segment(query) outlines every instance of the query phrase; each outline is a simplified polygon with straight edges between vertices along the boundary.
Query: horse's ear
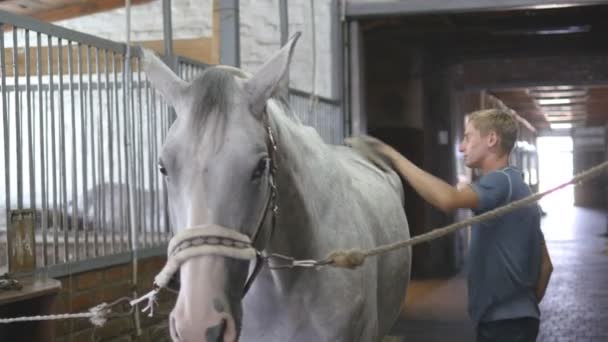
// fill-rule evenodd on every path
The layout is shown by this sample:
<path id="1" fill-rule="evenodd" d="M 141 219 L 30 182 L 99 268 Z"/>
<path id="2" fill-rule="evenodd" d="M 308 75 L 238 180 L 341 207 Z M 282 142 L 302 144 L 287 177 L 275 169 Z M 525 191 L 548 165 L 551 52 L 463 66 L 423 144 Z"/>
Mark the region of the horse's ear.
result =
<path id="1" fill-rule="evenodd" d="M 157 57 L 153 51 L 143 48 L 142 49 L 142 59 L 144 71 L 153 88 L 157 90 L 168 104 L 176 108 L 176 112 L 179 112 L 176 107 L 182 102 L 182 97 L 188 86 L 187 82 L 178 77 L 161 59 Z"/>
<path id="2" fill-rule="evenodd" d="M 275 55 L 270 58 L 252 78 L 245 83 L 245 88 L 249 97 L 250 108 L 254 115 L 260 115 L 263 113 L 267 100 L 271 98 L 274 94 L 288 87 L 286 75 L 288 71 L 295 44 L 300 36 L 301 32 L 297 32 L 290 39 Z"/>

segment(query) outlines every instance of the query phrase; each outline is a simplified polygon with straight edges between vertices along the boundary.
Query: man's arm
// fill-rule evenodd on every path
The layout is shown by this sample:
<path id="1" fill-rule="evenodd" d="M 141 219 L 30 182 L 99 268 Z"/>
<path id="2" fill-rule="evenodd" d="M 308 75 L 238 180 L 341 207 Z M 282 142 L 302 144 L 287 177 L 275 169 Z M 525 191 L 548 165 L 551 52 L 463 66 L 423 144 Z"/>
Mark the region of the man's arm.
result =
<path id="1" fill-rule="evenodd" d="M 406 158 L 391 148 L 386 154 L 392 162 L 395 168 L 412 186 L 420 196 L 434 206 L 447 213 L 459 208 L 464 208 L 475 209 L 478 205 L 479 201 L 479 197 L 475 191 L 469 186 L 458 189 L 452 186 L 440 179 L 422 170 Z"/>
<path id="2" fill-rule="evenodd" d="M 545 243 L 544 240 L 542 244 L 540 274 L 536 286 L 536 293 L 537 301 L 540 303 L 544 296 L 553 270 L 553 266 Z"/>

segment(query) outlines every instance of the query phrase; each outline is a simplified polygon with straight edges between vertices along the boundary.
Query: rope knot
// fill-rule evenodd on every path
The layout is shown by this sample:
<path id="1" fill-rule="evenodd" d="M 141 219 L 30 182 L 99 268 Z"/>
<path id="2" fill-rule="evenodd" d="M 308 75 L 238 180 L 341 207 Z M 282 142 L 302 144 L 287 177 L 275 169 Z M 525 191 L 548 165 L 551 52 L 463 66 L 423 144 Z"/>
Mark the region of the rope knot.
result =
<path id="1" fill-rule="evenodd" d="M 340 250 L 333 252 L 329 255 L 327 259 L 332 266 L 344 268 L 354 269 L 360 266 L 364 263 L 366 256 L 362 251 L 355 249 L 349 250 Z"/>
<path id="2" fill-rule="evenodd" d="M 104 326 L 107 321 L 107 317 L 105 316 L 109 313 L 110 309 L 106 303 L 102 303 L 98 305 L 89 309 L 89 312 L 92 314 L 89 319 L 92 324 L 98 327 L 100 327 Z"/>

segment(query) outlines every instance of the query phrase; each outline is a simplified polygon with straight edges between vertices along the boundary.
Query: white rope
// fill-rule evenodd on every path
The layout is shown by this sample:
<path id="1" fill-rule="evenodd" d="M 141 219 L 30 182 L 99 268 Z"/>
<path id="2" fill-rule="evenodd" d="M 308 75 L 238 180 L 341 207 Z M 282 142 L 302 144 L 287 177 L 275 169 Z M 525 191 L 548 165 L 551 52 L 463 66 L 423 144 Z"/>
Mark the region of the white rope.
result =
<path id="1" fill-rule="evenodd" d="M 90 322 L 94 325 L 98 327 L 102 327 L 107 321 L 107 315 L 110 311 L 110 307 L 106 303 L 102 303 L 92 308 L 87 312 L 68 314 L 43 315 L 31 316 L 26 316 L 14 318 L 0 318 L 0 324 L 4 324 L 20 322 L 35 321 L 58 320 L 80 318 L 89 318 Z"/>
<path id="2" fill-rule="evenodd" d="M 567 182 L 540 193 L 536 193 L 524 198 L 510 203 L 469 219 L 454 223 L 444 227 L 404 240 L 375 247 L 367 250 L 363 249 L 339 250 L 331 252 L 327 258 L 316 263 L 320 266 L 328 265 L 336 267 L 355 268 L 363 264 L 366 258 L 370 256 L 375 256 L 387 253 L 391 251 L 433 240 L 474 224 L 490 220 L 508 213 L 512 211 L 529 205 L 538 201 L 545 196 L 561 189 L 569 185 L 578 185 L 587 180 L 598 176 L 608 169 L 608 160 L 577 175 Z"/>

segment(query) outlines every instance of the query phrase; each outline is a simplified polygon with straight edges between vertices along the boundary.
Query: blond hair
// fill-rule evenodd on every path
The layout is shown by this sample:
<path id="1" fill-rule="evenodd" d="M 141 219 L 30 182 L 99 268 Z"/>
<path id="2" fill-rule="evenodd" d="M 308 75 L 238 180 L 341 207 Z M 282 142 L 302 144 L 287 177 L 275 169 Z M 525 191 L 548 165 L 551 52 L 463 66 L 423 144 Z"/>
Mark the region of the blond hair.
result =
<path id="1" fill-rule="evenodd" d="M 510 153 L 514 146 L 518 135 L 518 125 L 514 116 L 507 110 L 493 108 L 476 111 L 469 114 L 469 122 L 471 122 L 475 128 L 479 130 L 482 136 L 487 135 L 490 131 L 494 131 L 500 138 L 500 147 L 504 153 Z"/>

